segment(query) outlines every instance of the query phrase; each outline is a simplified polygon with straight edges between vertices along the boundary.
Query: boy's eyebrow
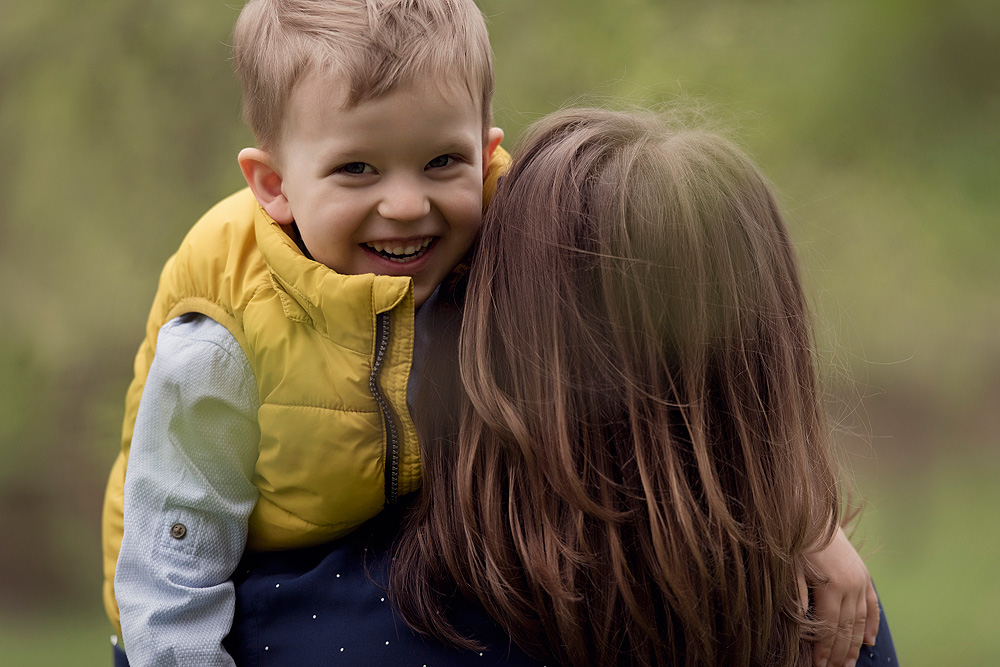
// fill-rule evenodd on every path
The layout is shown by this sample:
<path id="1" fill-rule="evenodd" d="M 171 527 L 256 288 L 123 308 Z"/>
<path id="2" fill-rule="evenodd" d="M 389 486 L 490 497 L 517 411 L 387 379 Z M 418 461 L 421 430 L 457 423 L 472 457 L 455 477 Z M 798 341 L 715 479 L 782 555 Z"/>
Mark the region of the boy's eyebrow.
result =
<path id="1" fill-rule="evenodd" d="M 330 137 L 317 143 L 315 150 L 316 161 L 320 164 L 334 166 L 345 161 L 360 161 L 367 157 L 371 157 L 379 149 L 358 137 Z"/>
<path id="2" fill-rule="evenodd" d="M 346 158 L 352 155 L 371 153 L 372 149 L 361 144 L 343 142 L 341 143 L 320 145 L 317 149 L 317 155 L 320 161 L 324 162 L 335 161 Z"/>
<path id="3" fill-rule="evenodd" d="M 373 155 L 385 150 L 367 143 L 354 137 L 347 137 L 342 139 L 332 140 L 317 147 L 318 162 L 330 163 Z M 424 147 L 431 158 L 441 154 L 454 153 L 474 152 L 479 146 L 480 139 L 479 135 L 467 137 L 457 131 L 454 135 L 446 136 L 433 142 L 425 140 Z"/>
<path id="4" fill-rule="evenodd" d="M 479 140 L 478 136 L 473 140 L 467 137 L 448 137 L 434 144 L 433 150 L 428 151 L 440 154 L 458 152 L 474 151 L 479 145 Z"/>

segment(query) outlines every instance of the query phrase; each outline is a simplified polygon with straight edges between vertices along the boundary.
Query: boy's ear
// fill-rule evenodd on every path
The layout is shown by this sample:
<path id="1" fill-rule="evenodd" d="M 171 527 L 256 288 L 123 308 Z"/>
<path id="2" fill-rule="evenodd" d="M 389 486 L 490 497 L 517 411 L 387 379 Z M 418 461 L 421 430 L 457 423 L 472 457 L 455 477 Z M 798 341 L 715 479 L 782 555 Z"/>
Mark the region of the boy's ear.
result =
<path id="1" fill-rule="evenodd" d="M 281 176 L 275 168 L 273 156 L 269 153 L 258 148 L 245 148 L 238 154 L 238 161 L 242 172 L 255 197 L 270 217 L 280 224 L 284 225 L 291 224 L 294 219 L 289 203 L 283 192 Z"/>
<path id="2" fill-rule="evenodd" d="M 483 178 L 485 180 L 489 165 L 495 150 L 499 145 L 504 137 L 504 133 L 502 129 L 497 127 L 492 127 L 487 134 L 487 140 L 485 148 L 483 152 Z"/>

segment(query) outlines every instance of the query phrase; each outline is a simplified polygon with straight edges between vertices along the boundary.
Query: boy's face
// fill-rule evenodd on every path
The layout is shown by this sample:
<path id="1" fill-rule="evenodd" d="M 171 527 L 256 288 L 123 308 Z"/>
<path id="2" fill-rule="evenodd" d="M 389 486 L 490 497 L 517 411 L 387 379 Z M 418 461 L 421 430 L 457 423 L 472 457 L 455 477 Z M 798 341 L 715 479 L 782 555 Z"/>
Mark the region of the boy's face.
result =
<path id="1" fill-rule="evenodd" d="M 273 165 L 280 182 L 284 221 L 269 211 L 278 223 L 287 224 L 294 220 L 304 243 L 314 259 L 343 274 L 370 273 L 413 277 L 416 305 L 422 304 L 471 247 L 481 222 L 483 182 L 487 161 L 480 108 L 464 88 L 421 77 L 382 97 L 348 108 L 343 104 L 346 97 L 341 77 L 314 73 L 306 76 L 294 89 L 288 103 L 278 155 Z"/>

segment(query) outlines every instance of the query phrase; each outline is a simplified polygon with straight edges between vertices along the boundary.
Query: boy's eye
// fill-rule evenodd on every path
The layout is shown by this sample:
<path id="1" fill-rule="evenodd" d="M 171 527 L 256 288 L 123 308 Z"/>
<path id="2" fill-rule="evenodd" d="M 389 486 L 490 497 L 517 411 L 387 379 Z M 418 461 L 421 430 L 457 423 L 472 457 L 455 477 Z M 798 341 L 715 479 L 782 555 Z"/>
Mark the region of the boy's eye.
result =
<path id="1" fill-rule="evenodd" d="M 359 175 L 371 173 L 374 173 L 374 168 L 369 164 L 361 162 L 350 162 L 339 167 L 334 171 L 354 175 Z"/>
<path id="2" fill-rule="evenodd" d="M 453 156 L 447 155 L 441 155 L 434 158 L 427 163 L 427 168 L 433 168 L 433 169 L 446 167 L 451 164 L 454 160 Z"/>

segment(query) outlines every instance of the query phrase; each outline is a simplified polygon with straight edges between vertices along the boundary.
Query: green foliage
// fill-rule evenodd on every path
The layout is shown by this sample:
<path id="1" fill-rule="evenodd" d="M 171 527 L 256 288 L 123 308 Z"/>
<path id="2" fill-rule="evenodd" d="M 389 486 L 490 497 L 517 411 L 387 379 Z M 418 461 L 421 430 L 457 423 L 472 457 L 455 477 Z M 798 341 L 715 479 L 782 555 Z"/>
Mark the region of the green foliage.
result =
<path id="1" fill-rule="evenodd" d="M 73 3 L 31 3 L 13 8 L 16 20 L 4 23 L 1 52 L 0 143 L 4 157 L 4 177 L 0 183 L 3 278 L 22 292 L 4 313 L 6 334 L 28 338 L 45 351 L 44 360 L 58 367 L 78 361 L 80 350 L 110 339 L 134 341 L 136 317 L 146 308 L 160 264 L 207 202 L 239 186 L 239 174 L 233 171 L 236 147 L 247 140 L 238 118 L 238 89 L 229 70 L 225 43 L 236 11 L 221 2 L 88 2 Z"/>
<path id="2" fill-rule="evenodd" d="M 1000 325 L 1000 311 L 992 287 L 1000 278 L 995 255 L 1000 243 L 1000 227 L 992 223 L 998 203 L 1000 128 L 996 122 L 1000 98 L 1000 6 L 975 0 L 949 4 L 846 1 L 841 3 L 768 2 L 666 3 L 601 0 L 539 3 L 526 0 L 484 0 L 497 54 L 499 122 L 514 136 L 529 121 L 580 96 L 601 102 L 621 96 L 647 105 L 694 97 L 707 100 L 743 137 L 783 192 L 825 315 L 839 321 L 842 309 L 851 312 L 868 353 L 850 370 L 863 373 L 867 362 L 893 363 L 905 360 L 924 378 L 943 373 L 951 388 L 971 381 L 980 370 L 980 327 L 955 328 L 955 321 L 977 320 L 987 327 Z M 942 366 L 941 358 L 957 349 L 970 352 Z M 833 340 L 855 332 L 836 331 Z M 996 360 L 996 345 L 985 354 Z"/>
<path id="3" fill-rule="evenodd" d="M 976 465 L 966 461 L 942 465 L 932 471 L 914 472 L 904 485 L 886 470 L 875 476 L 880 483 L 869 486 L 868 507 L 859 530 L 862 551 L 882 598 L 902 665 L 994 665 L 1000 657 L 1000 636 L 996 631 L 997 605 L 1000 600 L 1000 589 L 995 572 L 996 554 L 1000 548 L 1000 534 L 993 528 L 1000 495 L 994 471 L 987 474 L 975 470 Z M 995 462 L 981 455 L 974 459 L 988 470 L 995 470 Z"/>
<path id="4" fill-rule="evenodd" d="M 112 664 L 112 647 L 109 640 L 113 630 L 100 609 L 91 607 L 90 614 L 58 612 L 43 615 L 13 615 L 0 613 L 0 652 L 4 657 L 4 664 L 16 667 L 107 667 Z"/>
<path id="5" fill-rule="evenodd" d="M 870 520 L 887 545 L 873 560 L 899 636 L 916 648 L 902 651 L 910 665 L 924 652 L 949 665 L 964 662 L 930 648 L 940 614 L 988 613 L 999 592 L 974 583 L 990 575 L 974 558 L 965 578 L 951 584 L 953 525 L 945 518 L 971 504 L 985 535 L 963 554 L 998 545 L 990 519 L 1000 503 L 996 493 L 975 497 L 943 491 L 920 507 L 935 513 L 930 526 L 904 521 L 913 483 L 924 483 L 938 461 L 979 451 L 996 443 L 1000 368 L 1000 251 L 1000 160 L 1000 4 L 978 0 L 937 2 L 760 0 L 701 3 L 643 0 L 480 0 L 490 23 L 498 76 L 495 115 L 508 134 L 508 147 L 529 121 L 577 99 L 600 103 L 621 98 L 643 104 L 703 101 L 742 139 L 779 187 L 801 250 L 828 366 L 850 378 L 865 403 L 847 399 L 849 411 L 868 411 L 869 459 L 909 463 L 898 479 L 886 473 L 863 488 L 892 508 Z M 0 41 L 0 283 L 4 285 L 0 324 L 0 503 L 29 509 L 0 515 L 0 526 L 19 535 L 0 552 L 5 591 L 0 606 L 18 609 L 32 597 L 43 606 L 96 600 L 97 520 L 106 470 L 117 449 L 121 402 L 159 269 L 199 213 L 242 184 L 234 156 L 253 139 L 239 120 L 239 90 L 230 69 L 227 42 L 238 8 L 221 0 L 45 0 L 4 4 Z M 1000 656 L 996 642 L 982 642 L 964 655 L 983 664 Z M 940 595 L 939 614 L 923 620 L 921 594 Z M 963 635 L 961 623 L 953 623 L 939 644 Z M 998 461 L 979 457 L 977 466 L 996 475 Z M 68 550 L 86 554 L 67 563 Z M 957 594 L 975 603 L 958 606 Z"/>

